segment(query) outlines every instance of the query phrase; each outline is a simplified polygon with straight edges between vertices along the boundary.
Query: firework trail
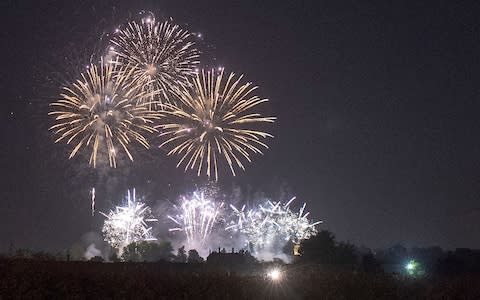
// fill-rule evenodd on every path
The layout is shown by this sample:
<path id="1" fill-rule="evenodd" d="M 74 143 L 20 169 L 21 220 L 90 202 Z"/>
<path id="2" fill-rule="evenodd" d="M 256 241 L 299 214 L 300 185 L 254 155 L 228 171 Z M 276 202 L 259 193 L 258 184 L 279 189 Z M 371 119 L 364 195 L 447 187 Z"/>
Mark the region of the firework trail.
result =
<path id="1" fill-rule="evenodd" d="M 112 210 L 107 214 L 99 212 L 106 217 L 102 230 L 104 236 L 104 240 L 114 247 L 122 251 L 124 247 L 133 242 L 144 241 L 152 241 L 157 239 L 152 236 L 152 227 L 147 226 L 147 222 L 157 222 L 158 220 L 153 217 L 150 207 L 146 206 L 144 203 L 136 199 L 135 190 L 134 188 L 132 193 L 128 191 L 126 199 L 127 203 L 126 206 L 116 206 L 115 210 Z"/>
<path id="2" fill-rule="evenodd" d="M 64 88 L 60 99 L 50 104 L 53 110 L 48 114 L 54 117 L 55 123 L 50 129 L 56 137 L 55 143 L 64 142 L 72 147 L 69 158 L 73 157 L 82 149 L 90 152 L 89 164 L 95 167 L 99 156 L 108 160 L 110 167 L 116 167 L 118 152 L 124 153 L 133 161 L 131 150 L 133 142 L 149 149 L 150 145 L 147 135 L 156 132 L 153 122 L 162 116 L 157 112 L 150 111 L 144 99 L 149 99 L 155 95 L 156 91 L 145 92 L 141 81 L 131 79 L 133 69 L 113 63 L 104 64 L 103 60 L 99 66 L 91 65 L 86 73 L 82 74 L 80 79 Z"/>
<path id="3" fill-rule="evenodd" d="M 94 216 L 95 212 L 95 187 L 92 187 L 91 192 L 91 204 L 92 216 Z"/>
<path id="4" fill-rule="evenodd" d="M 160 23 L 155 21 L 154 15 L 150 15 L 139 22 L 130 22 L 122 29 L 117 31 L 111 41 L 112 45 L 111 50 L 112 54 L 118 56 L 120 63 L 134 66 L 134 71 L 132 75 L 140 79 L 147 90 L 153 89 L 161 92 L 163 102 L 169 102 L 170 92 L 174 87 L 187 85 L 187 79 L 195 74 L 199 63 L 199 52 L 195 47 L 193 37 L 188 31 L 181 29 L 178 25 L 174 25 L 167 21 Z"/>
<path id="5" fill-rule="evenodd" d="M 178 212 L 172 216 L 168 215 L 168 218 L 176 224 L 176 227 L 169 229 L 169 231 L 181 231 L 185 233 L 187 241 L 190 245 L 197 242 L 201 244 L 205 243 L 212 231 L 212 230 L 217 223 L 223 207 L 224 203 L 222 202 L 219 204 L 208 198 L 206 198 L 203 192 L 200 193 L 196 192 L 189 198 L 183 197 L 182 202 L 180 206 L 174 206 L 174 209 Z"/>
<path id="6" fill-rule="evenodd" d="M 231 172 L 235 177 L 235 168 L 245 169 L 242 160 L 251 161 L 251 154 L 263 154 L 261 148 L 269 148 L 262 140 L 273 136 L 268 133 L 252 129 L 251 126 L 263 123 L 273 123 L 276 117 L 264 117 L 259 113 L 250 111 L 258 105 L 268 101 L 251 94 L 256 88 L 251 83 L 241 84 L 242 76 L 236 78 L 233 72 L 224 78 L 223 70 L 217 74 L 213 71 L 207 72 L 203 71 L 192 80 L 192 87 L 181 87 L 175 91 L 178 104 L 173 103 L 165 104 L 164 112 L 166 116 L 157 127 L 161 132 L 160 137 L 166 139 L 159 147 L 171 147 L 167 155 L 176 155 L 180 157 L 177 167 L 184 164 L 186 169 L 196 169 L 198 177 L 203 171 L 209 178 L 213 175 L 218 182 L 219 159 L 222 158 L 229 166 Z"/>

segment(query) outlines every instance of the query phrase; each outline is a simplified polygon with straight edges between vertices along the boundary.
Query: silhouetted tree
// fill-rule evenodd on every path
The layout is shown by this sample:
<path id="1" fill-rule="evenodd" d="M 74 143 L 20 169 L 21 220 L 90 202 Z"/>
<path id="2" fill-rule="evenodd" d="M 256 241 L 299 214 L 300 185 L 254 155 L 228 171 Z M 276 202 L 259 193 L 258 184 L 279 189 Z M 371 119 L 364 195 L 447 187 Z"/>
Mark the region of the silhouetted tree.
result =
<path id="1" fill-rule="evenodd" d="M 185 250 L 185 246 L 181 246 L 183 247 L 178 248 L 176 257 L 175 258 L 175 262 L 182 263 L 186 263 L 187 261 L 187 255 Z"/>
<path id="2" fill-rule="evenodd" d="M 317 235 L 306 240 L 302 241 L 301 245 L 302 261 L 308 261 L 312 262 L 328 264 L 333 263 L 333 258 L 335 250 L 335 239 L 334 234 L 328 231 L 322 230 Z"/>
<path id="3" fill-rule="evenodd" d="M 174 257 L 173 252 L 173 248 L 170 242 L 166 241 L 161 241 L 159 242 L 141 242 L 140 244 L 141 254 L 144 261 L 154 262 L 163 260 L 170 261 Z"/>
<path id="4" fill-rule="evenodd" d="M 172 261 L 175 256 L 173 253 L 174 250 L 170 242 L 165 240 L 159 242 L 160 254 L 160 260 Z"/>
<path id="5" fill-rule="evenodd" d="M 142 259 L 141 255 L 138 250 L 137 245 L 137 243 L 133 242 L 123 248 L 123 252 L 121 256 L 121 257 L 123 261 L 134 262 L 138 262 L 142 261 Z"/>
<path id="6" fill-rule="evenodd" d="M 174 257 L 173 253 L 173 249 L 169 241 L 151 242 L 143 241 L 138 243 L 134 242 L 125 247 L 122 256 L 123 261 L 141 261 L 154 262 L 164 260 L 170 261 Z"/>
<path id="7" fill-rule="evenodd" d="M 386 264 L 405 264 L 408 258 L 408 252 L 406 248 L 399 244 L 394 245 L 394 246 L 387 249 L 383 251 L 379 251 L 377 258 L 381 263 Z"/>
<path id="8" fill-rule="evenodd" d="M 350 243 L 339 242 L 335 249 L 334 256 L 334 260 L 336 264 L 352 265 L 357 264 L 357 256 L 355 253 L 356 250 L 354 245 Z"/>
<path id="9" fill-rule="evenodd" d="M 466 273 L 475 274 L 473 273 L 480 274 L 480 250 L 477 250 L 465 248 L 458 248 L 454 251 L 449 251 L 446 256 L 439 260 L 436 265 L 436 271 L 441 274 L 453 275 L 458 274 Z"/>
<path id="10" fill-rule="evenodd" d="M 56 260 L 55 256 L 49 253 L 43 251 L 39 251 L 31 254 L 31 258 L 35 260 L 44 261 L 54 261 Z"/>
<path id="11" fill-rule="evenodd" d="M 81 261 L 85 260 L 84 254 L 85 252 L 85 247 L 78 243 L 75 243 L 75 244 L 71 246 L 69 250 L 70 254 L 70 259 L 76 261 L 80 260 Z"/>
<path id="12" fill-rule="evenodd" d="M 443 259 L 446 255 L 443 250 L 439 247 L 433 247 L 421 248 L 415 247 L 410 249 L 409 253 L 409 257 L 417 261 L 424 267 L 425 271 L 429 272 L 429 273 L 434 271 L 436 266 L 439 261 Z"/>
<path id="13" fill-rule="evenodd" d="M 364 272 L 374 273 L 375 272 L 379 272 L 381 269 L 381 267 L 378 261 L 376 260 L 374 255 L 370 252 L 368 252 L 362 256 L 361 263 L 361 267 Z"/>
<path id="14" fill-rule="evenodd" d="M 104 262 L 104 261 L 103 257 L 99 256 L 95 256 L 93 257 L 88 261 L 93 262 Z"/>
<path id="15" fill-rule="evenodd" d="M 204 261 L 204 260 L 195 249 L 192 249 L 188 251 L 188 255 L 187 262 L 190 263 L 203 263 Z"/>
<path id="16" fill-rule="evenodd" d="M 22 259 L 31 258 L 32 256 L 32 251 L 28 249 L 24 249 L 20 248 L 21 249 L 16 249 L 13 257 L 15 258 Z"/>
<path id="17" fill-rule="evenodd" d="M 323 264 L 330 264 L 353 265 L 357 264 L 356 248 L 351 244 L 341 242 L 337 244 L 335 241 L 335 236 L 330 232 L 325 230 L 320 232 L 315 236 L 301 243 L 302 262 L 313 262 Z"/>
<path id="18" fill-rule="evenodd" d="M 119 258 L 117 253 L 114 249 L 109 257 L 109 261 L 114 262 L 119 262 L 120 260 L 120 258 Z"/>

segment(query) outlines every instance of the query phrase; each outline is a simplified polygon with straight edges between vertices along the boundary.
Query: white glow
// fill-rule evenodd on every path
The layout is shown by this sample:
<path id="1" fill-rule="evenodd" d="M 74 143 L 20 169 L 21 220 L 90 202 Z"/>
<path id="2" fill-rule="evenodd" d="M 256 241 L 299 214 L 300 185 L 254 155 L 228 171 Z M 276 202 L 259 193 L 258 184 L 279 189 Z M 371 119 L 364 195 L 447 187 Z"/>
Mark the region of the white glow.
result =
<path id="1" fill-rule="evenodd" d="M 176 214 L 172 216 L 168 215 L 167 217 L 176 224 L 176 227 L 168 229 L 171 231 L 182 231 L 185 233 L 188 243 L 191 244 L 197 243 L 202 244 L 207 240 L 218 220 L 218 218 L 221 213 L 224 204 L 223 202 L 217 203 L 212 199 L 204 194 L 204 192 L 194 192 L 192 196 L 188 198 L 184 197 L 180 206 L 175 205 L 174 207 Z"/>
<path id="2" fill-rule="evenodd" d="M 99 212 L 107 218 L 104 222 L 103 228 L 104 238 L 110 245 L 121 250 L 126 246 L 132 242 L 143 241 L 149 241 L 156 240 L 152 234 L 152 227 L 148 227 L 147 222 L 156 222 L 158 220 L 152 216 L 150 208 L 136 199 L 135 190 L 134 188 L 132 193 L 128 191 L 126 206 L 117 206 L 114 212 L 112 209 L 108 215 L 102 212 Z"/>
<path id="3" fill-rule="evenodd" d="M 322 221 L 312 222 L 306 217 L 310 214 L 305 212 L 306 204 L 302 205 L 298 212 L 294 212 L 290 207 L 291 203 L 296 199 L 294 197 L 284 204 L 268 200 L 254 208 L 246 210 L 244 205 L 240 210 L 231 204 L 230 207 L 233 211 L 232 214 L 233 220 L 226 226 L 225 230 L 239 232 L 245 234 L 247 244 L 251 243 L 256 250 L 269 247 L 277 241 L 291 241 L 295 244 L 300 244 L 301 241 L 309 238 L 317 234 L 316 226 Z"/>
<path id="4" fill-rule="evenodd" d="M 282 272 L 278 269 L 272 269 L 272 270 L 268 272 L 268 277 L 273 281 L 278 281 L 282 279 Z"/>
<path id="5" fill-rule="evenodd" d="M 95 212 L 95 187 L 92 187 L 91 192 L 91 204 L 92 216 L 94 216 Z"/>

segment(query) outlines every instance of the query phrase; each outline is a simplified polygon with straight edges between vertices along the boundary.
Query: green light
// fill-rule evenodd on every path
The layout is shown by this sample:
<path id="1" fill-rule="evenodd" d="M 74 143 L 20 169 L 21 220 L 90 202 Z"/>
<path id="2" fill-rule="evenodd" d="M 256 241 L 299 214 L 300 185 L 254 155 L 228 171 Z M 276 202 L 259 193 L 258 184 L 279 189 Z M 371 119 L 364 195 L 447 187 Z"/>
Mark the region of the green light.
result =
<path id="1" fill-rule="evenodd" d="M 414 260 L 410 260 L 405 266 L 406 273 L 411 276 L 416 277 L 423 276 L 425 272 L 420 264 L 420 263 Z"/>

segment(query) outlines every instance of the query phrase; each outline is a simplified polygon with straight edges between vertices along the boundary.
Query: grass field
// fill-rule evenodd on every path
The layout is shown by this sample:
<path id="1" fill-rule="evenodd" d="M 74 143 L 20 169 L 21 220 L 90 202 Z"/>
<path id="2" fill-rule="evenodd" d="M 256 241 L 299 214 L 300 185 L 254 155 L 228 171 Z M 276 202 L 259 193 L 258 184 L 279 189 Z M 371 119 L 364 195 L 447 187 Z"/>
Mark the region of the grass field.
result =
<path id="1" fill-rule="evenodd" d="M 165 263 L 104 263 L 82 262 L 47 262 L 28 260 L 2 260 L 0 264 L 0 299 L 15 298 L 56 299 L 60 298 L 81 299 L 241 299 L 418 299 L 480 299 L 480 276 L 466 275 L 448 278 L 426 278 L 420 279 L 402 278 L 380 273 L 376 274 L 357 272 L 328 270 L 320 266 L 305 266 L 291 265 L 283 266 L 282 278 L 275 283 L 264 275 L 268 267 L 260 266 L 249 274 L 223 271 L 211 268 L 204 264 L 197 265 Z"/>

